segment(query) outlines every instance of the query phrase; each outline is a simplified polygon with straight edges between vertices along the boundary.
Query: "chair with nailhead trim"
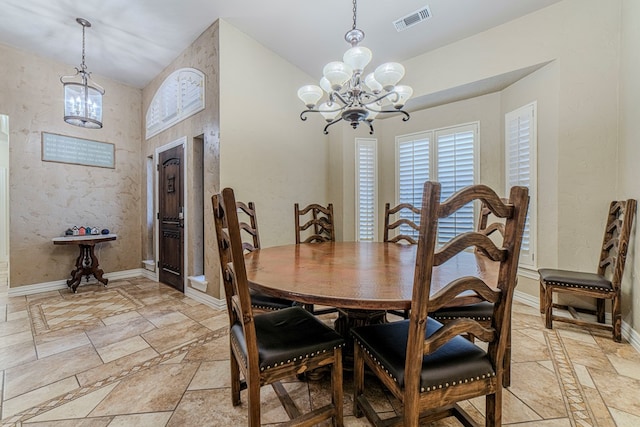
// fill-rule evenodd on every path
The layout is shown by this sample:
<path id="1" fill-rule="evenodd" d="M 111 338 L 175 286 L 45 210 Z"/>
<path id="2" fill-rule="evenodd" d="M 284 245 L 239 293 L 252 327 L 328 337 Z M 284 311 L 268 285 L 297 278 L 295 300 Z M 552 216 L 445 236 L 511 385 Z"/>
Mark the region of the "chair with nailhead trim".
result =
<path id="1" fill-rule="evenodd" d="M 430 313 L 430 317 L 444 324 L 446 324 L 458 318 L 470 318 L 475 320 L 485 327 L 491 327 L 491 318 L 493 311 L 493 304 L 485 301 L 479 303 L 456 307 L 445 307 Z M 504 238 L 504 223 L 500 222 L 488 222 L 492 212 L 484 202 L 481 207 L 476 230 L 488 236 L 496 235 L 499 241 L 498 244 L 501 245 Z M 509 338 L 505 356 L 505 366 L 503 378 L 503 387 L 510 387 L 511 338 Z M 476 253 L 481 253 L 480 249 L 476 248 Z M 467 337 L 472 341 L 474 340 L 473 336 Z M 507 199 L 502 199 L 503 203 L 507 203 Z"/>
<path id="2" fill-rule="evenodd" d="M 298 203 L 294 203 L 295 239 L 296 244 L 305 243 L 312 243 L 335 242 L 335 237 L 333 206 L 330 202 L 326 208 L 321 205 L 313 203 L 301 209 Z M 304 307 L 310 312 L 316 315 L 320 315 L 334 313 L 338 311 L 335 307 L 330 307 L 318 309 L 312 304 L 304 304 Z M 301 219 L 305 222 L 301 224 Z"/>
<path id="3" fill-rule="evenodd" d="M 296 306 L 254 315 L 250 296 L 235 198 L 232 189 L 227 188 L 212 197 L 216 234 L 222 269 L 222 274 L 230 323 L 230 351 L 232 404 L 236 406 L 241 404 L 241 390 L 247 389 L 248 413 L 248 426 L 257 427 L 261 425 L 260 412 L 260 392 L 263 385 L 271 385 L 291 420 L 287 425 L 312 426 L 324 420 L 332 420 L 332 426 L 343 426 L 342 351 L 345 342 L 342 337 L 303 308 Z M 306 413 L 301 412 L 280 382 L 320 367 L 331 367 L 331 402 Z"/>
<path id="4" fill-rule="evenodd" d="M 260 249 L 260 242 L 256 209 L 253 202 L 245 203 L 237 200 L 237 213 L 243 216 L 246 219 L 242 220 L 239 215 L 239 224 L 241 231 L 241 236 L 248 236 L 248 239 L 243 239 L 243 252 L 248 253 Z M 267 311 L 278 310 L 293 306 L 294 302 L 286 299 L 269 296 L 250 289 L 252 308 L 262 311 Z"/>
<path id="5" fill-rule="evenodd" d="M 514 186 L 506 203 L 489 187 L 482 185 L 471 186 L 457 192 L 440 204 L 440 183 L 426 182 L 424 188 L 416 261 L 410 319 L 397 322 L 354 328 L 354 415 L 359 418 L 364 414 L 373 425 L 400 425 L 415 427 L 422 421 L 426 423 L 454 415 L 466 426 L 479 424 L 457 404 L 460 401 L 485 395 L 485 426 L 501 426 L 504 361 L 511 320 L 511 311 L 519 253 L 528 205 L 528 188 Z M 438 219 L 449 216 L 468 203 L 479 199 L 486 203 L 495 215 L 505 219 L 505 234 L 502 247 L 498 248 L 490 238 L 480 232 L 474 231 L 458 235 L 436 250 Z M 443 264 L 468 247 L 478 248 L 497 264 L 497 285 L 489 286 L 480 278 L 468 276 L 456 278 L 430 298 L 432 268 Z M 429 313 L 449 304 L 462 292 L 478 294 L 493 305 L 491 327 L 486 327 L 471 318 L 459 318 L 445 325 L 428 317 Z M 364 394 L 365 364 L 402 404 L 402 412 L 397 418 L 381 420 Z M 488 343 L 487 351 L 459 334 L 471 334 L 478 340 Z"/>
<path id="6" fill-rule="evenodd" d="M 614 201 L 610 203 L 597 272 L 593 273 L 544 268 L 538 270 L 540 278 L 540 312 L 545 314 L 545 327 L 551 329 L 554 320 L 588 327 L 611 330 L 614 341 L 621 342 L 621 285 L 633 220 L 636 212 L 636 200 L 631 199 L 624 201 Z M 596 309 L 574 307 L 570 305 L 553 303 L 553 292 L 576 296 L 596 298 Z M 612 325 L 605 324 L 605 302 L 608 298 L 611 302 Z M 560 316 L 553 313 L 554 308 L 568 310 L 571 317 Z M 588 319 L 580 318 L 578 312 L 587 313 L 595 316 L 595 322 Z"/>

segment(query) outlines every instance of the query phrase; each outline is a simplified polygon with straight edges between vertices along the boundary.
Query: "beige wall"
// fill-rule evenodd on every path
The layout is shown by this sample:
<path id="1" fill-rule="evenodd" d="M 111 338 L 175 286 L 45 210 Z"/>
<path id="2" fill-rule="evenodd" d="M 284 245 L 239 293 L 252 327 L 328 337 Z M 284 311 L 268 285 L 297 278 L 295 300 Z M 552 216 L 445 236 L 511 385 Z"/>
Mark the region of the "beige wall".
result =
<path id="1" fill-rule="evenodd" d="M 0 113 L 10 116 L 10 287 L 67 279 L 79 250 L 74 246 L 53 246 L 51 238 L 62 235 L 72 225 L 84 225 L 108 228 L 119 235 L 118 241 L 100 244 L 98 248 L 100 266 L 107 272 L 138 268 L 140 264 L 140 167 L 140 91 L 95 75 L 95 80 L 105 87 L 103 120 L 105 128 L 98 130 L 88 130 L 66 124 L 63 120 L 62 87 L 58 77 L 73 72 L 73 66 L 54 62 L 0 44 Z M 116 168 L 109 169 L 41 161 L 41 131 L 113 143 L 116 149 Z"/>
<path id="2" fill-rule="evenodd" d="M 156 149 L 186 137 L 186 170 L 187 192 L 185 199 L 186 217 L 185 221 L 187 262 L 185 266 L 185 276 L 204 274 L 207 280 L 214 285 L 209 285 L 206 293 L 219 299 L 219 270 L 212 213 L 211 196 L 219 190 L 219 131 L 220 127 L 219 86 L 219 30 L 217 21 L 206 30 L 147 86 L 142 91 L 142 110 L 144 116 L 158 88 L 171 73 L 181 68 L 196 68 L 205 74 L 205 109 L 145 141 L 140 160 L 140 168 L 143 172 L 142 183 L 156 178 L 149 177 L 146 166 L 148 158 L 154 155 Z M 148 239 L 154 235 L 144 221 L 140 230 L 144 240 L 144 247 L 149 247 Z M 147 185 L 140 188 L 143 207 L 152 201 L 154 197 L 147 194 Z M 202 217 L 204 221 L 204 231 L 195 225 L 200 223 Z M 203 164 L 203 168 L 195 167 L 197 161 Z M 142 214 L 145 219 L 146 207 Z M 196 158 L 197 153 L 204 157 Z"/>
<path id="3" fill-rule="evenodd" d="M 640 101 L 640 81 L 638 77 L 640 73 L 640 3 L 635 0 L 622 0 L 622 13 L 620 78 L 620 148 L 618 158 L 618 197 L 622 199 L 632 198 L 640 200 Z M 635 233 L 631 241 L 623 284 L 623 303 L 622 308 L 623 320 L 631 325 L 635 331 L 640 332 L 640 235 L 637 231 L 639 219 L 636 215 Z"/>
<path id="4" fill-rule="evenodd" d="M 220 148 L 220 186 L 234 188 L 238 200 L 255 202 L 259 221 L 261 244 L 266 247 L 295 242 L 293 205 L 296 201 L 302 205 L 313 203 L 328 203 L 328 139 L 322 134 L 323 122 L 317 117 L 312 117 L 303 123 L 298 117 L 304 106 L 297 96 L 297 89 L 304 84 L 314 83 L 315 79 L 309 76 L 257 42 L 222 20 L 220 26 L 220 55 L 221 59 L 220 92 L 220 117 L 221 125 Z"/>

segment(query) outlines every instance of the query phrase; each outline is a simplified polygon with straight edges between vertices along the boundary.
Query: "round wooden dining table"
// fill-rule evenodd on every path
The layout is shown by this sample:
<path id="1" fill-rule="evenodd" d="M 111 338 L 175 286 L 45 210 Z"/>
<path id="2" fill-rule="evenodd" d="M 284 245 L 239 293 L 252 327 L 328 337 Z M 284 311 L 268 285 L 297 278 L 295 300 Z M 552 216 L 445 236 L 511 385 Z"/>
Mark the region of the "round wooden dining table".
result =
<path id="1" fill-rule="evenodd" d="M 260 249 L 245 255 L 245 261 L 249 283 L 252 288 L 266 294 L 309 304 L 324 305 L 353 310 L 401 310 L 410 309 L 412 294 L 417 245 L 405 245 L 393 243 L 365 242 L 327 242 L 319 243 L 277 246 Z M 454 279 L 463 276 L 476 276 L 489 284 L 497 282 L 498 264 L 479 254 L 472 252 L 462 252 L 434 269 L 431 284 L 432 295 Z M 456 305 L 463 305 L 478 301 L 476 296 L 469 295 L 456 298 Z"/>
<path id="2" fill-rule="evenodd" d="M 359 326 L 386 322 L 386 315 L 389 310 L 407 310 L 411 308 L 414 270 L 416 261 L 417 245 L 405 245 L 393 243 L 367 242 L 325 242 L 321 243 L 297 244 L 264 248 L 245 254 L 245 261 L 250 287 L 262 293 L 307 304 L 324 305 L 338 308 L 339 315 L 334 324 L 335 329 L 350 343 L 349 329 Z M 475 276 L 489 284 L 497 282 L 499 264 L 480 254 L 472 252 L 461 252 L 433 270 L 431 285 L 431 296 L 455 279 L 464 276 Z M 476 294 L 458 296 L 452 305 L 463 305 L 482 301 Z M 349 356 L 351 344 L 345 350 L 345 357 Z"/>

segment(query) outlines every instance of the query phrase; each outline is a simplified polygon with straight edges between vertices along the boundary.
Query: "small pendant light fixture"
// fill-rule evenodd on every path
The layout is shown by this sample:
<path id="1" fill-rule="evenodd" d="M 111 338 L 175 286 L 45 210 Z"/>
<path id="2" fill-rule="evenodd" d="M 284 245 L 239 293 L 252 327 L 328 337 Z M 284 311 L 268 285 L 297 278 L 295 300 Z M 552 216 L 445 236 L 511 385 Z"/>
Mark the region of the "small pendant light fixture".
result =
<path id="1" fill-rule="evenodd" d="M 93 129 L 98 129 L 102 128 L 102 100 L 105 90 L 91 79 L 91 73 L 87 71 L 85 63 L 85 27 L 91 27 L 91 23 L 85 19 L 76 17 L 76 21 L 82 26 L 82 60 L 80 68 L 76 68 L 76 74 L 71 76 L 64 76 L 60 78 L 64 89 L 64 121 L 72 125 Z"/>
<path id="2" fill-rule="evenodd" d="M 368 48 L 358 45 L 364 38 L 364 32 L 356 27 L 357 5 L 356 0 L 352 0 L 353 6 L 353 25 L 351 30 L 346 33 L 345 39 L 351 46 L 343 56 L 343 62 L 329 62 L 323 69 L 324 77 L 319 81 L 320 85 L 305 85 L 298 90 L 298 96 L 307 108 L 299 115 L 303 121 L 307 119 L 307 113 L 320 113 L 325 119 L 324 134 L 328 134 L 328 127 L 340 121 L 347 121 L 355 130 L 360 123 L 365 123 L 370 129 L 370 135 L 374 132 L 372 123 L 375 117 L 382 113 L 401 113 L 403 122 L 409 120 L 410 116 L 403 108 L 406 102 L 413 94 L 412 87 L 397 84 L 404 75 L 404 68 L 401 64 L 391 62 L 380 65 L 371 73 L 364 77 L 363 71 L 372 58 L 372 53 Z M 321 104 L 319 102 L 325 93 L 329 98 Z"/>

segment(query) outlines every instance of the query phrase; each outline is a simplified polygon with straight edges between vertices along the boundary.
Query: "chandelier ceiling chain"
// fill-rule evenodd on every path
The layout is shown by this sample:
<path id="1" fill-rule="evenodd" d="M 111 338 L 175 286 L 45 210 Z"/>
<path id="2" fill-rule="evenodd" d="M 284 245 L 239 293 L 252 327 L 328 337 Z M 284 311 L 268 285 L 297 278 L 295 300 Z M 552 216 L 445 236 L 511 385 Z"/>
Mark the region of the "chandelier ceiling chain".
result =
<path id="1" fill-rule="evenodd" d="M 102 97 L 105 93 L 104 89 L 91 79 L 91 73 L 87 71 L 87 67 L 85 61 L 85 28 L 91 27 L 91 23 L 85 19 L 81 18 L 76 18 L 76 22 L 82 26 L 82 60 L 79 68 L 75 68 L 77 74 L 70 76 L 64 76 L 60 78 L 64 91 L 64 118 L 65 122 L 77 126 L 88 128 L 97 129 L 102 128 Z"/>
<path id="2" fill-rule="evenodd" d="M 345 39 L 352 47 L 343 55 L 343 62 L 329 62 L 323 69 L 324 76 L 320 81 L 320 85 L 305 85 L 298 90 L 298 96 L 307 107 L 299 116 L 305 122 L 307 113 L 320 113 L 325 119 L 327 123 L 324 129 L 324 134 L 328 134 L 328 127 L 342 120 L 348 121 L 355 130 L 362 121 L 369 126 L 370 134 L 374 132 L 372 122 L 379 113 L 399 113 L 403 115 L 402 121 L 409 121 L 410 115 L 402 109 L 413 93 L 412 87 L 397 84 L 404 75 L 404 67 L 398 63 L 386 63 L 381 65 L 362 79 L 364 68 L 371 62 L 372 54 L 368 48 L 358 45 L 364 38 L 364 32 L 357 28 L 357 0 L 353 0 L 353 26 L 345 35 Z M 319 102 L 326 92 L 328 99 L 319 105 Z"/>

